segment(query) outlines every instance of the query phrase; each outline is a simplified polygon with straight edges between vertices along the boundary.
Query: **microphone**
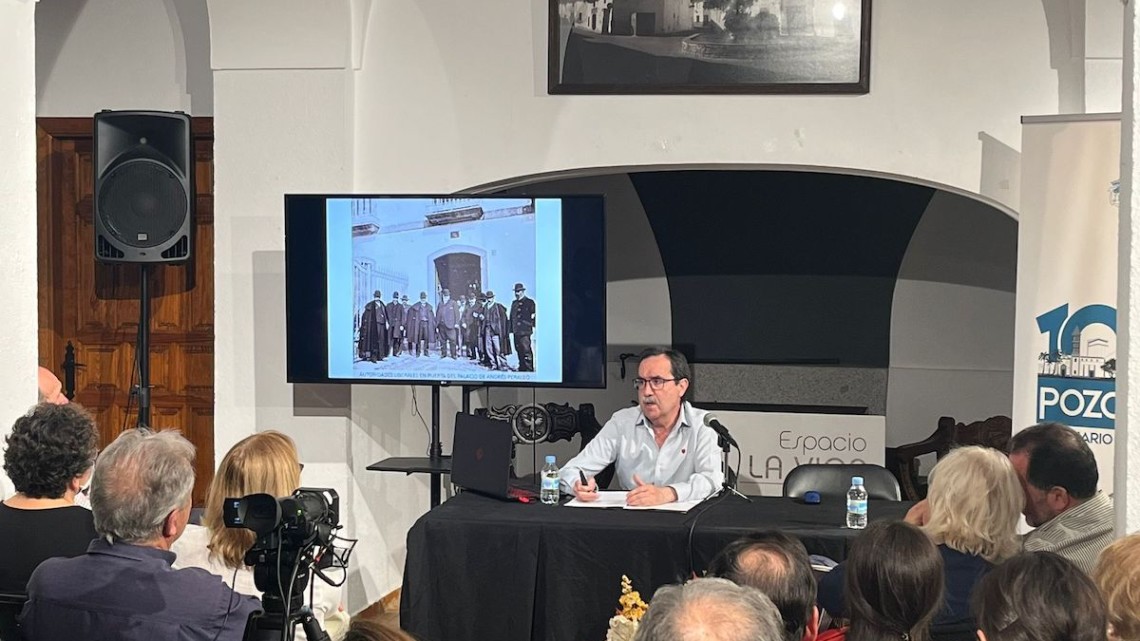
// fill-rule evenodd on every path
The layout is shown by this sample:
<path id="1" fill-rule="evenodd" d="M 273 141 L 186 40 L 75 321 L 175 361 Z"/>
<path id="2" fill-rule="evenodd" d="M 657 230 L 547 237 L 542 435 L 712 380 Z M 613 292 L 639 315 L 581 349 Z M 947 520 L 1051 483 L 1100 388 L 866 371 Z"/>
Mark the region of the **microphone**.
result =
<path id="1" fill-rule="evenodd" d="M 703 420 L 704 424 L 712 429 L 731 446 L 735 447 L 739 450 L 739 445 L 729 433 L 726 427 L 719 422 L 715 414 L 711 413 L 706 413 Z"/>

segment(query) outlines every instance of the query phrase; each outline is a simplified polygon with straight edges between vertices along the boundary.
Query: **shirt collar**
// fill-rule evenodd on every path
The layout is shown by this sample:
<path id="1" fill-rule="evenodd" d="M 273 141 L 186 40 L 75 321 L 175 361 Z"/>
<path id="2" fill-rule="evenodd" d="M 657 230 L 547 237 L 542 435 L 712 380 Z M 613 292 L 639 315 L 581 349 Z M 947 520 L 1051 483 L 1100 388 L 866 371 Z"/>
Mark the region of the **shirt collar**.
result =
<path id="1" fill-rule="evenodd" d="M 177 557 L 174 552 L 151 547 L 122 543 L 108 543 L 105 538 L 100 537 L 89 543 L 88 554 L 99 554 L 140 561 L 147 560 L 158 560 L 162 561 L 171 566 Z"/>

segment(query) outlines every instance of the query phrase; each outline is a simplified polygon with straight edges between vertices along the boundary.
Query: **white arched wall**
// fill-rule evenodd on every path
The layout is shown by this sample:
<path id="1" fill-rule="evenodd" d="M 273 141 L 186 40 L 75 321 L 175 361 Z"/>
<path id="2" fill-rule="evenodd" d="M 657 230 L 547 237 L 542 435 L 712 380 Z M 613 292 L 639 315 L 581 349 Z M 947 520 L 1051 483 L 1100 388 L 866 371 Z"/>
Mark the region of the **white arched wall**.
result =
<path id="1" fill-rule="evenodd" d="M 1017 222 L 1006 212 L 967 196 L 939 191 L 932 198 L 913 235 L 900 268 L 892 303 L 890 361 L 887 390 L 887 445 L 897 445 L 919 441 L 933 433 L 939 417 L 945 415 L 967 423 L 997 415 L 1012 416 L 1014 315 L 1016 274 Z"/>
<path id="2" fill-rule="evenodd" d="M 849 167 L 915 177 L 977 193 L 1016 208 L 1021 115 L 1057 112 L 1057 74 L 1049 65 L 1048 35 L 1040 2 L 1024 0 L 941 3 L 878 2 L 874 8 L 871 94 L 864 96 L 551 96 L 545 94 L 545 4 L 501 0 L 436 2 L 347 0 L 324 3 L 266 0 L 209 2 L 213 106 L 196 98 L 203 38 L 185 35 L 189 23 L 182 0 L 174 3 L 184 32 L 187 87 L 180 86 L 174 44 L 128 50 L 90 38 L 86 54 L 111 64 L 110 51 L 130 61 L 148 60 L 168 74 L 148 84 L 150 69 L 135 77 L 112 76 L 119 84 L 107 103 L 85 98 L 74 83 L 71 106 L 47 109 L 40 115 L 86 115 L 119 102 L 158 108 L 185 108 L 187 92 L 195 115 L 214 112 L 217 141 L 216 248 L 217 334 L 215 370 L 217 451 L 257 429 L 282 428 L 296 437 L 316 482 L 342 487 L 353 533 L 364 540 L 350 584 L 349 608 L 370 603 L 400 583 L 406 531 L 428 503 L 425 479 L 365 472 L 362 467 L 385 456 L 422 453 L 427 438 L 411 408 L 411 391 L 403 388 L 291 386 L 283 381 L 281 193 L 301 191 L 449 191 L 536 172 L 587 166 L 728 163 Z M 639 325 L 648 317 L 629 309 L 610 316 L 611 340 L 668 341 L 667 327 Z M 3 0 L 0 33 L 17 53 L 30 44 L 20 29 L 31 0 Z M 632 395 L 611 385 L 601 402 L 585 393 L 549 394 L 550 400 L 594 400 L 602 417 Z M 0 160 L 0 170 L 33 176 L 34 156 Z M 640 284 L 631 279 L 611 288 L 609 299 L 635 297 Z M 7 269 L 0 283 L 23 288 L 27 276 Z M 97 21 L 101 33 L 120 33 L 138 21 L 115 24 Z M 27 107 L 18 93 L 5 92 L 4 109 Z M 20 70 L 0 72 L 6 87 L 19 85 Z M 32 231 L 16 241 L 28 256 L 35 239 Z M 17 189 L 34 209 L 34 184 Z M 444 414 L 458 408 L 457 393 L 444 398 Z M 7 347 L 4 362 L 19 362 L 15 348 Z M 20 199 L 0 205 L 13 213 Z"/>
<path id="3" fill-rule="evenodd" d="M 835 168 L 731 164 L 707 164 L 682 169 L 761 171 L 796 171 L 864 175 L 927 186 L 936 189 L 900 265 L 891 312 L 890 364 L 889 369 L 698 364 L 693 401 L 789 404 L 828 403 L 868 407 L 870 413 L 886 415 L 887 444 L 894 445 L 924 440 L 933 430 L 939 416 L 950 415 L 967 422 L 1011 413 L 1017 225 L 1014 213 L 977 196 L 955 192 L 914 178 Z M 609 356 L 611 375 L 607 392 L 494 390 L 492 405 L 531 401 L 594 402 L 603 417 L 632 399 L 627 380 L 617 378 L 619 352 L 636 352 L 642 346 L 671 341 L 669 289 L 653 234 L 628 177 L 630 172 L 659 171 L 662 167 L 635 167 L 596 167 L 519 177 L 466 190 L 483 193 L 504 190 L 529 194 L 606 193 L 607 199 Z M 562 460 L 576 444 L 557 445 L 548 449 Z M 795 389 L 779 384 L 794 373 Z M 834 397 L 836 388 L 848 391 L 843 398 Z"/>
<path id="4" fill-rule="evenodd" d="M 979 194 L 984 184 L 989 198 L 1016 208 L 1017 163 L 986 161 L 981 133 L 1011 149 L 1020 147 L 1020 115 L 1057 112 L 1057 73 L 1050 67 L 1048 33 L 1040 0 L 936 2 L 878 2 L 873 10 L 871 92 L 862 96 L 555 96 L 546 95 L 546 4 L 506 0 L 426 2 L 395 0 L 372 13 L 356 83 L 356 187 L 369 191 L 450 191 L 521 175 L 590 166 L 722 163 L 754 163 L 852 168 L 913 177 Z"/>
<path id="5" fill-rule="evenodd" d="M 43 2 L 36 5 L 37 116 L 89 116 L 104 109 L 180 110 L 196 116 L 210 115 L 212 111 L 212 79 L 209 64 L 209 37 L 206 5 L 199 0 L 70 0 L 66 2 Z"/>

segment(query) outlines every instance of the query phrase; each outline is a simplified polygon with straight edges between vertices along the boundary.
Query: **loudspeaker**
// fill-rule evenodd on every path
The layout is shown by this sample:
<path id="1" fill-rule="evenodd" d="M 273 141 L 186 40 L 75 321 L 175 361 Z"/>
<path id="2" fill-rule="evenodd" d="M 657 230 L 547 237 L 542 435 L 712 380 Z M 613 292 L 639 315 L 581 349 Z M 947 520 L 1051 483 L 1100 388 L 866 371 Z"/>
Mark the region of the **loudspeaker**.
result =
<path id="1" fill-rule="evenodd" d="M 193 247 L 194 162 L 189 115 L 179 112 L 133 111 L 102 111 L 94 116 L 94 189 L 95 257 L 98 262 L 121 263 L 179 263 L 189 259 Z"/>

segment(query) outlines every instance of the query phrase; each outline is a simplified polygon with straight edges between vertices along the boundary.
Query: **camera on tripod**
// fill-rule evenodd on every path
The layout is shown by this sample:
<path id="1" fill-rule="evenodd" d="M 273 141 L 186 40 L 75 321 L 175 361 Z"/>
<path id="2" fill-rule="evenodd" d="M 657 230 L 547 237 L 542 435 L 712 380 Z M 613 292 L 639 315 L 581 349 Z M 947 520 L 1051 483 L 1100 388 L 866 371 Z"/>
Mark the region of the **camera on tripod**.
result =
<path id="1" fill-rule="evenodd" d="M 346 569 L 350 548 L 341 556 L 333 546 L 339 525 L 339 497 L 333 489 L 300 488 L 288 497 L 276 498 L 268 494 L 254 494 L 239 498 L 226 498 L 223 507 L 223 524 L 229 528 L 245 528 L 253 531 L 257 537 L 253 545 L 245 554 L 244 563 L 253 568 L 255 585 L 262 594 L 263 610 L 250 615 L 243 639 L 247 641 L 293 640 L 296 625 L 301 623 L 309 641 L 328 640 L 327 636 L 313 617 L 310 609 L 304 606 L 304 593 L 309 584 L 310 570 L 330 585 L 337 585 L 321 571 L 328 568 Z"/>

